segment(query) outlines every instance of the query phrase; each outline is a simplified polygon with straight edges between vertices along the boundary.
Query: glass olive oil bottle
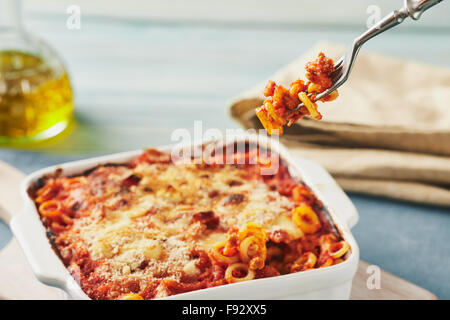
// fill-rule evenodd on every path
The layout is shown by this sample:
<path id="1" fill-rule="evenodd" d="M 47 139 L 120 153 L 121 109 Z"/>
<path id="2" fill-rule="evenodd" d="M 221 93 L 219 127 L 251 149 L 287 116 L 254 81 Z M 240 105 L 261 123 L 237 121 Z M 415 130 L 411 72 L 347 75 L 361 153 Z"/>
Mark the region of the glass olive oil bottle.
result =
<path id="1" fill-rule="evenodd" d="M 15 145 L 49 138 L 56 135 L 64 130 L 71 120 L 73 108 L 73 96 L 68 75 L 63 65 L 55 53 L 44 43 L 25 32 L 21 26 L 20 15 L 20 1 L 14 0 L 0 0 L 0 145 Z"/>

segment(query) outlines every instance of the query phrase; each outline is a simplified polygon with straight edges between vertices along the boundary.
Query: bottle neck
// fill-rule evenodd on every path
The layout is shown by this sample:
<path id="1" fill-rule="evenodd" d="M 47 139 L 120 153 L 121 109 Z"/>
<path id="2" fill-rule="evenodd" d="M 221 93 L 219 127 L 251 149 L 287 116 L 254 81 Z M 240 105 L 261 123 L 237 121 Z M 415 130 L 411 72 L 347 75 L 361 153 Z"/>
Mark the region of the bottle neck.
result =
<path id="1" fill-rule="evenodd" d="M 19 30 L 22 28 L 21 21 L 21 0 L 0 0 L 0 30 L 5 29 L 14 29 Z"/>

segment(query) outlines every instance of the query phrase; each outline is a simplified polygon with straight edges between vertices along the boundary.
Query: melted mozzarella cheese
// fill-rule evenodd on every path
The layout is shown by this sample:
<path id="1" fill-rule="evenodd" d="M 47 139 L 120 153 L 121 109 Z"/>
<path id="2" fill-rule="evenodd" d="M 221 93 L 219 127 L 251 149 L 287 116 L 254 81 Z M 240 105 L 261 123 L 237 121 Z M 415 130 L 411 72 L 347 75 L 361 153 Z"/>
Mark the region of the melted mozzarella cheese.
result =
<path id="1" fill-rule="evenodd" d="M 98 213 L 75 220 L 72 228 L 78 239 L 84 242 L 92 258 L 104 262 L 103 270 L 108 277 L 120 280 L 130 276 L 143 281 L 154 278 L 179 279 L 182 274 L 194 275 L 199 272 L 195 260 L 190 253 L 195 248 L 207 251 L 214 245 L 225 240 L 227 230 L 234 227 L 239 228 L 249 222 L 255 222 L 263 226 L 267 232 L 283 229 L 293 238 L 301 238 L 302 232 L 291 220 L 291 212 L 295 205 L 287 198 L 270 189 L 264 182 L 256 178 L 248 179 L 246 170 L 230 165 L 218 168 L 203 167 L 192 164 L 149 164 L 143 163 L 134 168 L 122 169 L 120 175 L 112 174 L 107 177 L 112 181 L 101 201 L 90 209 Z M 213 211 L 215 217 L 219 218 L 218 226 L 213 230 L 207 230 L 192 219 L 197 212 Z M 141 178 L 138 184 L 126 190 L 119 188 L 122 180 L 132 174 Z"/>

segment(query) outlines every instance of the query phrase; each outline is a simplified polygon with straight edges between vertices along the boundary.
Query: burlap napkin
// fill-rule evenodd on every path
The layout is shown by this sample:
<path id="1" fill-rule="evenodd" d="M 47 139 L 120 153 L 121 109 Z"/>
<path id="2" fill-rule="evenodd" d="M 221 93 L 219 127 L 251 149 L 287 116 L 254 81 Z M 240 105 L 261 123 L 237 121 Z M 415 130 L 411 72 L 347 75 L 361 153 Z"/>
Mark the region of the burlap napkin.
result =
<path id="1" fill-rule="evenodd" d="M 319 102 L 319 110 L 323 115 L 323 120 L 303 119 L 286 130 L 281 140 L 293 153 L 319 162 L 335 177 L 340 185 L 347 191 L 376 195 L 417 202 L 450 206 L 450 70 L 397 59 L 390 58 L 363 50 L 360 54 L 349 79 L 340 89 L 340 97 L 335 101 L 323 104 Z M 267 79 L 259 84 L 235 98 L 230 104 L 232 117 L 238 120 L 245 128 L 262 128 L 253 110 L 262 104 L 264 98 L 262 94 Z M 306 62 L 314 59 L 320 50 L 336 60 L 343 54 L 346 48 L 340 45 L 319 42 L 313 49 L 274 74 L 270 79 L 286 85 L 299 77 L 304 78 L 304 67 Z"/>

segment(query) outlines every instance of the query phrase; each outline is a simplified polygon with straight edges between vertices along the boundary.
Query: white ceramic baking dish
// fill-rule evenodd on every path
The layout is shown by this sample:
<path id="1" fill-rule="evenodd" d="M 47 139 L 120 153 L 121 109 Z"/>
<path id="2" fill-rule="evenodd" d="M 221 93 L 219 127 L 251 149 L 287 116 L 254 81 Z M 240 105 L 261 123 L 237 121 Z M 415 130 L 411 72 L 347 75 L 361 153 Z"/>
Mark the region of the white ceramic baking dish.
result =
<path id="1" fill-rule="evenodd" d="M 350 200 L 329 174 L 320 166 L 308 160 L 301 158 L 292 158 L 284 147 L 276 141 L 263 136 L 249 135 L 242 135 L 237 138 L 238 142 L 247 141 L 256 143 L 279 154 L 282 160 L 287 164 L 292 176 L 303 180 L 322 202 L 332 221 L 345 240 L 349 242 L 351 249 L 343 263 L 329 267 L 269 278 L 259 279 L 189 292 L 165 298 L 166 299 L 348 299 L 351 291 L 352 280 L 356 272 L 359 259 L 359 249 L 349 229 L 357 223 L 358 214 L 356 209 Z M 24 209 L 12 219 L 11 226 L 13 232 L 21 246 L 36 276 L 42 283 L 62 289 L 67 293 L 68 298 L 77 299 L 89 299 L 70 274 L 52 248 L 32 199 L 28 196 L 27 189 L 39 178 L 46 174 L 51 174 L 58 168 L 63 169 L 63 175 L 71 175 L 80 173 L 99 164 L 116 162 L 121 163 L 128 162 L 143 151 L 138 150 L 79 161 L 71 162 L 46 168 L 33 173 L 26 178 L 21 187 L 21 193 L 24 203 Z M 167 146 L 157 148 L 162 151 L 170 152 L 174 146 Z M 193 147 L 203 145 L 201 143 L 192 143 Z M 225 140 L 221 142 L 228 143 L 232 141 Z"/>

